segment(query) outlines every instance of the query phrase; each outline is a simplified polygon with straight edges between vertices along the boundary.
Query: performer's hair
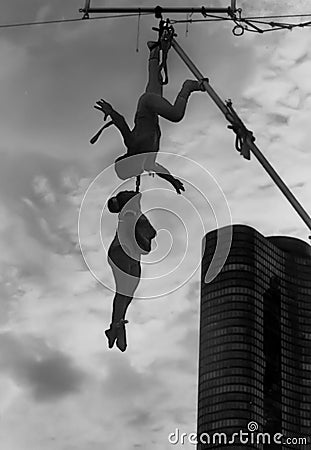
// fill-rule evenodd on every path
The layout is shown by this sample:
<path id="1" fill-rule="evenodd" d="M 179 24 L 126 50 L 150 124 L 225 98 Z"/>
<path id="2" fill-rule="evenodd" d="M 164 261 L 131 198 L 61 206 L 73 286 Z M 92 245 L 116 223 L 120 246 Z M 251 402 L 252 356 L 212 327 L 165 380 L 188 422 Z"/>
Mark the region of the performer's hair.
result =
<path id="1" fill-rule="evenodd" d="M 138 194 L 134 191 L 122 191 L 117 194 L 117 195 L 110 198 L 107 203 L 108 210 L 112 213 L 119 213 L 128 201 L 136 195 Z"/>
<path id="2" fill-rule="evenodd" d="M 112 213 L 119 213 L 120 211 L 120 206 L 118 200 L 116 196 L 114 196 L 109 199 L 107 203 L 108 210 Z"/>

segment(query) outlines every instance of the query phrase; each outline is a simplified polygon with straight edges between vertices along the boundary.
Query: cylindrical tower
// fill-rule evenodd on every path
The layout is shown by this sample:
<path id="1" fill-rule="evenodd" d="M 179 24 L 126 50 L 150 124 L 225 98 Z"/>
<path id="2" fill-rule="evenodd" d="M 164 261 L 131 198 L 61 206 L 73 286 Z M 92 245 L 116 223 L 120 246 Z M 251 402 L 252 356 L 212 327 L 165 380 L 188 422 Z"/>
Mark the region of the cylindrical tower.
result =
<path id="1" fill-rule="evenodd" d="M 210 232 L 204 239 L 202 267 L 199 368 L 198 424 L 198 449 L 227 448 L 229 443 L 232 449 L 249 449 L 282 448 L 273 441 L 274 434 L 281 433 L 288 437 L 307 436 L 307 424 L 311 429 L 310 416 L 306 415 L 311 403 L 310 392 L 311 364 L 311 262 L 310 246 L 298 239 L 278 237 L 266 238 L 252 228 L 237 224 L 233 228 L 233 240 L 229 255 L 219 275 L 209 284 L 204 283 L 205 274 L 214 254 L 217 241 L 217 230 Z M 285 444 L 283 448 L 300 448 L 298 444 L 291 445 Z M 258 433 L 270 434 L 261 437 Z"/>

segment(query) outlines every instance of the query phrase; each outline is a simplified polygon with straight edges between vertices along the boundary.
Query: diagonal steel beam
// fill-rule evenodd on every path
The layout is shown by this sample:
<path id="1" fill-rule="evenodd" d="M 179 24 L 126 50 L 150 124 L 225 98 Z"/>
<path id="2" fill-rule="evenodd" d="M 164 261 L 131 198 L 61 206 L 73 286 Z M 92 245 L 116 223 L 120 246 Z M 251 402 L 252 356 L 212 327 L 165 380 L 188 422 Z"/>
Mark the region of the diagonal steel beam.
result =
<path id="1" fill-rule="evenodd" d="M 247 138 L 247 144 L 249 148 L 271 178 L 288 200 L 309 229 L 311 232 L 311 218 L 290 190 L 283 181 L 278 174 L 251 139 L 249 135 Z M 191 60 L 174 38 L 172 40 L 172 46 L 176 52 L 196 78 L 200 81 L 204 80 L 203 83 L 205 90 L 216 104 L 225 116 L 230 122 L 230 113 L 226 105 L 210 85 L 208 80 L 203 75 Z"/>

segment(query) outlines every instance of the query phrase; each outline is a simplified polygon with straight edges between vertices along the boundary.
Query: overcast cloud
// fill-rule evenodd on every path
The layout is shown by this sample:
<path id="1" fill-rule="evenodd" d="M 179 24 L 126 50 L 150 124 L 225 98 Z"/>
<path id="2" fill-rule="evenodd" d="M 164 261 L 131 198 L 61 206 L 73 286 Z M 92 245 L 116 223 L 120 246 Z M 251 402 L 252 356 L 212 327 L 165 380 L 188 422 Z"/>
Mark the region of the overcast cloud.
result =
<path id="1" fill-rule="evenodd" d="M 102 232 L 104 246 L 108 246 L 115 232 L 116 220 L 105 212 L 105 203 L 111 192 L 119 189 L 119 181 L 109 167 L 90 192 L 83 220 L 83 250 L 94 274 L 88 268 L 80 252 L 78 234 L 79 208 L 88 188 L 95 177 L 125 151 L 120 135 L 113 127 L 106 131 L 95 147 L 88 141 L 102 124 L 100 113 L 93 108 L 95 101 L 103 97 L 125 116 L 131 127 L 138 97 L 146 85 L 147 41 L 156 37 L 151 28 L 157 24 L 153 17 L 141 19 L 139 52 L 135 52 L 137 23 L 135 18 L 7 29 L 0 30 L 0 159 L 0 267 L 0 443 L 3 450 L 71 450 L 133 449 L 170 450 L 167 435 L 178 427 L 188 432 L 196 430 L 198 331 L 200 289 L 198 268 L 203 234 L 219 225 L 242 223 L 252 226 L 265 235 L 291 235 L 307 241 L 308 230 L 253 156 L 251 161 L 243 160 L 234 148 L 234 137 L 221 114 L 206 94 L 193 93 L 183 123 L 173 124 L 162 120 L 162 150 L 174 156 L 160 155 L 158 161 L 166 163 L 175 175 L 185 180 L 186 194 L 179 198 L 163 180 L 144 177 L 144 210 L 158 208 L 150 212 L 151 222 L 159 231 L 157 251 L 143 259 L 143 279 L 129 313 L 128 339 L 129 347 L 125 354 L 107 349 L 103 331 L 110 322 L 113 281 L 99 238 L 99 219 L 103 210 Z M 178 41 L 224 100 L 231 98 L 236 109 L 256 136 L 256 143 L 307 210 L 311 211 L 310 188 L 311 36 L 309 28 L 261 35 L 249 33 L 239 38 L 232 36 L 230 24 L 191 24 L 187 38 L 184 25 L 176 26 Z M 1 6 L 1 23 L 78 17 L 84 1 L 28 0 L 5 0 Z M 308 1 L 240 1 L 247 14 L 308 12 Z M 183 81 L 192 76 L 172 50 L 169 56 L 169 82 L 164 95 L 173 102 Z M 162 260 L 166 247 L 172 244 L 172 251 Z M 177 5 L 198 5 L 193 1 L 183 1 Z M 131 180 L 121 188 L 134 188 Z M 154 282 L 145 278 L 162 276 Z M 214 4 L 227 4 L 222 0 Z"/>

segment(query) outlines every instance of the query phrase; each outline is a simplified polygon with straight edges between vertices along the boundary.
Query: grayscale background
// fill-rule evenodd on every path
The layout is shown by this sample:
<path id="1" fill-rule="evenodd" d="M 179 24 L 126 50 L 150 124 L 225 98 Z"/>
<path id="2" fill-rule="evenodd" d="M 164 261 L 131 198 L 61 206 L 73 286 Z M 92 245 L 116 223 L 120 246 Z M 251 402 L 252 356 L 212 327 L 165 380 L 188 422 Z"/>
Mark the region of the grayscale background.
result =
<path id="1" fill-rule="evenodd" d="M 151 28 L 158 22 L 151 16 L 141 18 L 139 48 L 136 53 L 137 18 L 124 18 L 28 27 L 0 29 L 0 281 L 0 441 L 2 450 L 101 450 L 111 448 L 122 450 L 169 450 L 168 434 L 178 427 L 189 433 L 196 431 L 199 289 L 199 270 L 185 285 L 155 300 L 133 302 L 129 309 L 128 350 L 123 354 L 114 349 L 109 352 L 103 333 L 109 322 L 113 293 L 95 280 L 82 258 L 78 238 L 78 218 L 81 201 L 92 180 L 124 151 L 120 135 L 113 127 L 106 131 L 96 146 L 90 146 L 89 139 L 102 124 L 102 116 L 92 107 L 102 97 L 123 113 L 132 127 L 137 100 L 146 85 L 147 41 L 157 39 Z M 275 32 L 262 35 L 250 33 L 239 38 L 232 35 L 230 23 L 190 24 L 187 38 L 185 25 L 176 26 L 178 41 L 224 99 L 231 98 L 236 109 L 256 136 L 256 143 L 307 210 L 311 211 L 310 189 L 311 91 L 311 28 Z M 206 95 L 193 94 L 182 124 L 161 121 L 163 151 L 188 157 L 207 169 L 222 189 L 230 209 L 233 223 L 246 223 L 265 235 L 284 234 L 307 240 L 308 230 L 254 158 L 249 162 L 240 157 L 234 147 L 234 134 L 226 129 L 226 121 Z M 78 17 L 84 0 L 2 0 L 0 24 Z M 259 1 L 237 1 L 246 14 L 311 13 L 309 1 Z M 193 77 L 172 50 L 169 55 L 169 84 L 164 91 L 166 98 L 173 102 L 183 80 Z M 93 193 L 89 214 L 103 207 L 111 191 L 118 188 L 118 181 L 111 170 L 98 192 Z M 104 267 L 103 278 L 113 279 L 100 250 L 92 242 L 94 223 L 90 220 L 86 235 L 89 239 L 88 253 L 94 267 Z M 203 172 L 192 167 L 188 172 L 183 160 L 176 158 L 172 171 L 174 176 L 202 180 Z M 188 242 L 187 262 L 200 264 L 202 233 Z M 180 286 L 185 273 L 177 271 L 170 280 L 170 286 Z M 112 219 L 106 227 L 105 237 L 110 243 L 115 231 L 115 223 Z M 163 187 L 163 181 L 147 177 L 146 184 L 150 189 Z M 192 0 L 173 1 L 160 4 L 202 6 Z M 156 5 L 150 1 L 132 3 L 119 0 L 118 5 Z M 205 4 L 228 6 L 229 2 L 214 0 Z M 183 217 L 186 226 L 195 233 L 190 217 Z M 172 205 L 177 196 L 172 190 L 166 205 Z M 178 241 L 179 228 L 172 224 L 171 232 Z M 164 226 L 161 214 L 151 223 Z M 200 210 L 200 197 L 193 196 L 193 202 Z M 104 2 L 94 0 L 94 5 L 105 6 Z M 162 271 L 170 263 L 163 260 Z M 188 443 L 183 449 L 195 448 Z"/>

